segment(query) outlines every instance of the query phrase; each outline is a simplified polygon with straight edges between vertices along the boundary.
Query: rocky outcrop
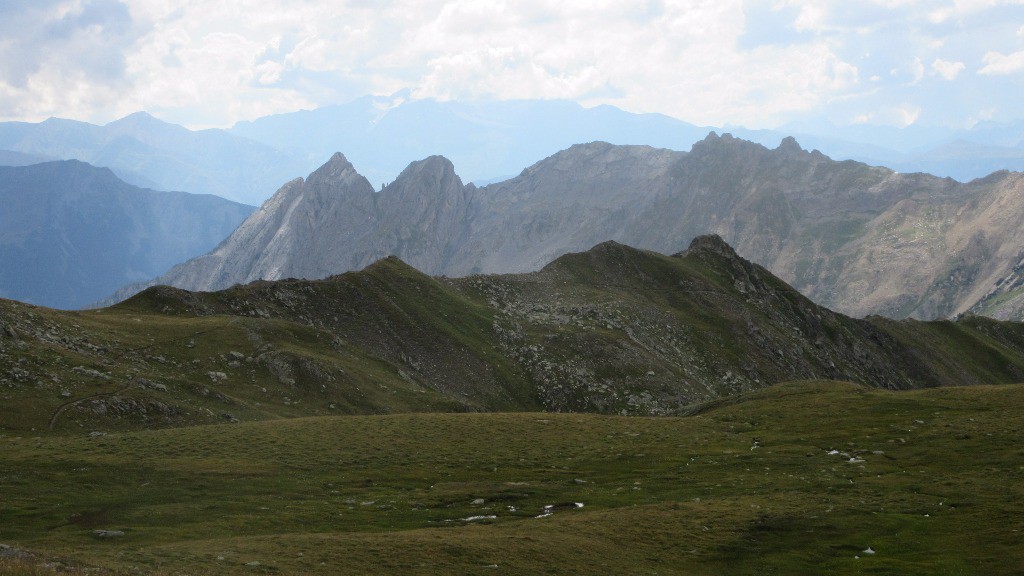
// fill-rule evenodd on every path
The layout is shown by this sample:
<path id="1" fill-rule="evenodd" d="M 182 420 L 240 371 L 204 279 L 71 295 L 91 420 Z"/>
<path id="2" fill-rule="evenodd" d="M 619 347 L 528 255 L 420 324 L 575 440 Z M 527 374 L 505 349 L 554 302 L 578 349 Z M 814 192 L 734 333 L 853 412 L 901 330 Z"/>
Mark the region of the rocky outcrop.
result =
<path id="1" fill-rule="evenodd" d="M 940 318 L 975 310 L 1002 317 L 1020 317 L 1004 308 L 1018 293 L 1002 296 L 997 287 L 1016 285 L 1010 277 L 1024 247 L 1024 231 L 1016 224 L 1024 219 L 1024 174 L 1003 172 L 965 184 L 921 174 L 903 174 L 850 161 L 836 162 L 816 151 L 805 151 L 790 137 L 774 149 L 713 132 L 686 153 L 640 146 L 615 146 L 601 142 L 573 146 L 530 167 L 513 179 L 480 188 L 462 183 L 449 161 L 437 156 L 413 163 L 393 182 L 377 193 L 339 154 L 307 180 L 288 183 L 216 251 L 175 268 L 154 281 L 190 289 L 216 289 L 257 279 L 316 278 L 361 267 L 392 253 L 424 272 L 454 276 L 535 271 L 554 258 L 610 240 L 669 254 L 685 249 L 695 236 L 719 234 L 743 256 L 766 267 L 817 302 L 853 316 L 880 314 L 893 317 Z M 974 306 L 988 296 L 989 305 Z"/>

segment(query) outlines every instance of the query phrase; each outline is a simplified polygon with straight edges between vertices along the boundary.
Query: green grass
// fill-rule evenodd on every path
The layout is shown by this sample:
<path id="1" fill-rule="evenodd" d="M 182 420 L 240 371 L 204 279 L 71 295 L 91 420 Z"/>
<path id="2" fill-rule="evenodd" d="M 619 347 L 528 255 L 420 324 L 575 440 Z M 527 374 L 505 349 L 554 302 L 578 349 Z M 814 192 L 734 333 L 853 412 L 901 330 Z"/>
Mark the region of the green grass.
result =
<path id="1" fill-rule="evenodd" d="M 1024 524 L 1024 386 L 951 388 L 895 393 L 838 383 L 806 382 L 775 386 L 705 407 L 693 417 L 648 418 L 566 414 L 415 414 L 308 418 L 111 434 L 100 437 L 0 437 L 0 542 L 76 566 L 168 574 L 227 573 L 436 573 L 783 574 L 1017 574 L 1024 570 L 1024 552 L 1019 543 Z M 94 529 L 124 530 L 124 538 L 103 541 L 91 534 Z M 536 519 L 548 504 L 585 503 Z M 466 517 L 497 516 L 467 523 Z"/>

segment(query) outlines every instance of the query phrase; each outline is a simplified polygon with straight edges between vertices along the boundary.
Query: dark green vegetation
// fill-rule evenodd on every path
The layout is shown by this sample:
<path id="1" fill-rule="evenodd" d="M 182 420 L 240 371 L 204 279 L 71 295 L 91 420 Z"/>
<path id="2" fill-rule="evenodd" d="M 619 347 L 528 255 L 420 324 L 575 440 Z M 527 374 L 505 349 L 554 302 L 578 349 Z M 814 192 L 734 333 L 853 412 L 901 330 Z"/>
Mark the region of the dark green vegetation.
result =
<path id="1" fill-rule="evenodd" d="M 779 385 L 704 407 L 693 416 L 649 418 L 571 414 L 422 414 L 309 418 L 88 436 L 2 436 L 0 540 L 43 561 L 113 568 L 115 573 L 200 574 L 212 573 L 595 574 L 1019 574 L 1024 568 L 1024 466 L 1024 386 L 964 387 L 894 392 L 841 383 L 806 382 Z M 94 530 L 121 531 L 124 535 L 103 540 Z"/>
<path id="2" fill-rule="evenodd" d="M 318 281 L 259 282 L 214 293 L 193 293 L 166 287 L 151 288 L 119 306 L 91 312 L 60 312 L 0 301 L 0 398 L 5 404 L 0 431 L 49 433 L 121 430 L 320 415 L 440 411 L 559 411 L 633 415 L 683 414 L 695 404 L 785 381 L 804 379 L 844 380 L 890 389 L 1024 381 L 1024 326 L 973 317 L 957 322 L 854 320 L 817 306 L 763 269 L 742 259 L 717 237 L 701 237 L 686 252 L 669 257 L 609 243 L 559 259 L 536 274 L 476 277 L 455 280 L 427 277 L 392 257 L 361 271 Z"/>

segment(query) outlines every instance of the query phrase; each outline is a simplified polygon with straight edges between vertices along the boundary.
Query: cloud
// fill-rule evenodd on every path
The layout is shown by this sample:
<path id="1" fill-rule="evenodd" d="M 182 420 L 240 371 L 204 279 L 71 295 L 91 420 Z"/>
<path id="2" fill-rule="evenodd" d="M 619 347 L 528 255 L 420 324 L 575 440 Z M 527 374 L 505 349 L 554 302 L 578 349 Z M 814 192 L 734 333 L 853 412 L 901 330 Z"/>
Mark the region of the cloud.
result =
<path id="1" fill-rule="evenodd" d="M 31 113 L 34 109 L 52 107 L 67 110 L 72 114 L 86 114 L 114 98 L 125 85 L 125 55 L 135 41 L 145 31 L 131 17 L 128 7 L 122 2 L 115 0 L 94 0 L 75 2 L 50 0 L 37 2 L 17 2 L 5 7 L 4 22 L 0 27 L 4 40 L 0 40 L 0 87 L 5 95 L 4 107 L 15 114 Z"/>
<path id="2" fill-rule="evenodd" d="M 922 111 L 919 107 L 913 106 L 904 106 L 896 110 L 899 115 L 901 127 L 906 127 L 915 123 L 919 118 Z"/>
<path id="3" fill-rule="evenodd" d="M 967 67 L 963 62 L 955 62 L 943 60 L 937 57 L 932 63 L 931 66 L 932 71 L 937 74 L 945 80 L 950 81 L 955 80 L 958 75 Z"/>
<path id="4" fill-rule="evenodd" d="M 987 52 L 983 58 L 984 66 L 979 70 L 979 74 L 986 75 L 1006 75 L 1015 74 L 1024 70 L 1024 50 L 1005 55 L 997 52 Z"/>
<path id="5" fill-rule="evenodd" d="M 630 3 L 611 0 L 519 0 L 515 2 L 481 2 L 477 0 L 225 0 L 7 0 L 0 23 L 0 112 L 9 118 L 40 119 L 53 114 L 103 122 L 142 109 L 193 127 L 231 125 L 235 120 L 347 101 L 366 94 L 388 94 L 408 87 L 417 98 L 565 98 L 589 104 L 609 103 L 637 112 L 663 112 L 695 123 L 771 126 L 806 112 L 858 118 L 901 101 L 919 111 L 913 121 L 925 120 L 944 100 L 955 103 L 960 93 L 976 99 L 1005 88 L 1020 67 L 1021 1 L 959 0 L 939 6 L 922 0 L 870 0 L 854 3 L 831 0 L 654 0 Z M 987 91 L 973 90 L 964 82 L 965 63 L 981 63 Z M 948 104 L 949 114 L 969 115 L 996 104 L 962 98 L 963 110 Z M 877 113 L 870 118 L 902 125 L 905 115 Z M 998 105 L 1003 114 L 1021 107 L 1007 99 Z"/>

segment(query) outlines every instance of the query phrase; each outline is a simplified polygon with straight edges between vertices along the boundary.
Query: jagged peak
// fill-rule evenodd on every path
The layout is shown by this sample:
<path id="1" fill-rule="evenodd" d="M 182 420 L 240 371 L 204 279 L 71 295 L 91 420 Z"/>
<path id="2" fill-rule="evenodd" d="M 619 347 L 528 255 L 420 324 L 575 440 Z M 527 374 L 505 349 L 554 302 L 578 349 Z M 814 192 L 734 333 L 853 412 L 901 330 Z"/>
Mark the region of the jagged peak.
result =
<path id="1" fill-rule="evenodd" d="M 729 133 L 725 133 L 718 135 L 715 131 L 711 131 L 704 139 L 692 144 L 691 153 L 698 153 L 704 151 L 709 151 L 733 148 L 757 150 L 767 150 L 764 146 L 744 139 L 735 137 Z"/>
<path id="2" fill-rule="evenodd" d="M 731 259 L 743 260 L 728 243 L 720 236 L 716 234 L 699 235 L 693 239 L 686 250 L 675 255 L 680 257 L 684 257 L 692 254 L 695 255 L 711 253 Z"/>
<path id="3" fill-rule="evenodd" d="M 776 150 L 783 152 L 803 152 L 803 149 L 793 136 L 787 136 L 782 139 Z"/>
<path id="4" fill-rule="evenodd" d="M 333 181 L 359 174 L 355 170 L 353 166 L 341 152 L 335 152 L 327 162 L 310 174 L 307 180 L 308 182 L 323 181 Z"/>

